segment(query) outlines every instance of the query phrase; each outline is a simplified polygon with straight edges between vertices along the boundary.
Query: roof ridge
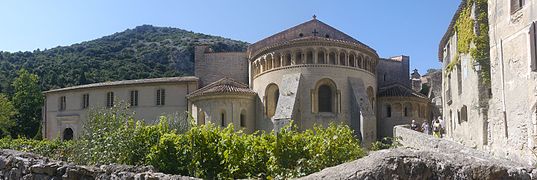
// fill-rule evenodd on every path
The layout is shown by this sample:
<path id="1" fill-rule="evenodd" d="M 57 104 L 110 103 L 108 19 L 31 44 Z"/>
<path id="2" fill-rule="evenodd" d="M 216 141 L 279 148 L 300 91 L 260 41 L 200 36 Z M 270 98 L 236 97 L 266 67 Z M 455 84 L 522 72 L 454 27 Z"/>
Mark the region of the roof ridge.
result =
<path id="1" fill-rule="evenodd" d="M 194 91 L 187 96 L 188 97 L 192 97 L 202 95 L 215 88 L 220 87 L 228 86 L 237 88 L 242 89 L 243 89 L 244 92 L 249 91 L 249 93 L 255 93 L 250 89 L 248 85 L 238 81 L 232 78 L 226 77 L 224 77 L 201 88 Z M 234 90 L 230 89 L 229 89 L 230 92 Z"/>

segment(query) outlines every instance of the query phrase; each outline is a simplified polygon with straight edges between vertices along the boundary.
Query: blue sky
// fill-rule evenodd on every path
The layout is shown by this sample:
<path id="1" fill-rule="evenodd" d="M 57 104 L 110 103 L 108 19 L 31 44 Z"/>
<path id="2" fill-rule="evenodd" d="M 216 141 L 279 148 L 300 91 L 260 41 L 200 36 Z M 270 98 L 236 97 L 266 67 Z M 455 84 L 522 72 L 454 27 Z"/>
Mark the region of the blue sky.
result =
<path id="1" fill-rule="evenodd" d="M 0 51 L 30 51 L 38 48 L 42 49 L 68 45 L 97 38 L 144 24 L 179 28 L 207 34 L 216 35 L 252 43 L 276 33 L 311 19 L 312 15 L 316 14 L 320 20 L 344 32 L 375 49 L 381 57 L 388 57 L 402 54 L 411 56 L 411 69 L 418 68 L 423 75 L 427 68 L 440 68 L 437 56 L 438 44 L 461 0 L 342 0 L 338 1 L 302 0 L 278 0 L 264 1 L 242 0 L 193 0 L 189 1 L 155 0 L 151 1 L 133 0 L 47 0 L 7 0 L 0 2 Z"/>

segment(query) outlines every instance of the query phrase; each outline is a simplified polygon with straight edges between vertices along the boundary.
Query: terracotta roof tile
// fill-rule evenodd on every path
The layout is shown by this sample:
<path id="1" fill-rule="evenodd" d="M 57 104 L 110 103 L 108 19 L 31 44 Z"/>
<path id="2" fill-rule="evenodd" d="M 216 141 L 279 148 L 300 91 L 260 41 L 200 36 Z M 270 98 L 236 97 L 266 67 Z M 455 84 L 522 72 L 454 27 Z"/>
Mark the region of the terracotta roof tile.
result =
<path id="1" fill-rule="evenodd" d="M 188 99 L 189 98 L 205 95 L 222 94 L 248 94 L 255 95 L 256 93 L 250 89 L 248 85 L 242 83 L 234 80 L 230 78 L 223 78 L 197 90 L 188 95 Z"/>
<path id="2" fill-rule="evenodd" d="M 106 82 L 89 84 L 77 86 L 67 87 L 65 88 L 55 89 L 43 92 L 44 93 L 58 92 L 63 91 L 81 89 L 93 88 L 102 87 L 112 86 L 127 85 L 141 84 L 160 83 L 167 83 L 188 82 L 197 82 L 198 78 L 194 76 L 186 76 L 182 77 L 170 77 L 160 78 L 144 79 L 128 80 L 120 81 Z"/>
<path id="3" fill-rule="evenodd" d="M 410 97 L 427 98 L 426 96 L 409 88 L 397 83 L 380 88 L 379 91 L 378 96 L 381 97 Z"/>

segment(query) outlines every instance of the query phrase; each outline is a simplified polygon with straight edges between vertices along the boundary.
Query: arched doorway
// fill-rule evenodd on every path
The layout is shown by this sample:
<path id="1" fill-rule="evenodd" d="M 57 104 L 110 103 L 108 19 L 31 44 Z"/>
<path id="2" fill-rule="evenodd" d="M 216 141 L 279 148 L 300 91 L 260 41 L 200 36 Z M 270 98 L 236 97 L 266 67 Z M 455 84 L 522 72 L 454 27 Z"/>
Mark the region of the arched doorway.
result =
<path id="1" fill-rule="evenodd" d="M 66 128 L 63 133 L 63 138 L 61 138 L 65 141 L 68 141 L 73 139 L 74 133 L 72 129 L 70 128 Z"/>
<path id="2" fill-rule="evenodd" d="M 265 104 L 266 110 L 265 110 L 267 118 L 272 118 L 275 114 L 277 106 L 280 93 L 279 92 L 279 87 L 275 84 L 272 84 L 268 85 L 265 91 Z"/>

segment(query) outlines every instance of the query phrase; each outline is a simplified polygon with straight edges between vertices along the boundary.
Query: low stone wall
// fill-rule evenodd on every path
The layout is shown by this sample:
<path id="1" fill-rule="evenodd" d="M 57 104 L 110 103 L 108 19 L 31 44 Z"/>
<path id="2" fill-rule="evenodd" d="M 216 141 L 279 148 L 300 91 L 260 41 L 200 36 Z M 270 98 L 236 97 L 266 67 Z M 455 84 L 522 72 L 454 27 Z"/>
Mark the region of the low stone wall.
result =
<path id="1" fill-rule="evenodd" d="M 490 157 L 491 155 L 481 151 L 468 147 L 456 142 L 444 139 L 439 138 L 409 129 L 409 125 L 402 125 L 400 126 L 395 126 L 393 130 L 394 130 L 394 137 L 398 139 L 402 146 L 422 150 L 427 150 L 436 152 L 451 153 L 462 153 L 473 156 L 480 157 Z M 516 160 L 509 160 L 495 157 L 498 159 L 508 161 L 518 161 Z M 521 163 L 517 165 L 523 166 L 528 165 Z"/>
<path id="2" fill-rule="evenodd" d="M 506 159 L 499 159 L 480 151 L 466 147 L 458 143 L 438 138 L 411 130 L 403 126 L 398 126 L 394 128 L 394 134 L 399 140 L 403 147 L 373 152 L 369 155 L 355 161 L 328 168 L 300 179 L 419 179 L 485 179 L 537 179 L 537 170 L 517 161 L 513 161 Z"/>
<path id="3" fill-rule="evenodd" d="M 133 166 L 119 165 L 87 166 L 80 166 L 53 160 L 33 154 L 10 150 L 0 150 L 0 179 L 74 179 L 78 180 L 91 179 L 139 180 L 156 179 L 178 179 L 185 180 L 194 179 L 196 178 L 174 175 L 169 175 L 156 172 L 153 167 L 143 166 L 137 167 Z"/>

